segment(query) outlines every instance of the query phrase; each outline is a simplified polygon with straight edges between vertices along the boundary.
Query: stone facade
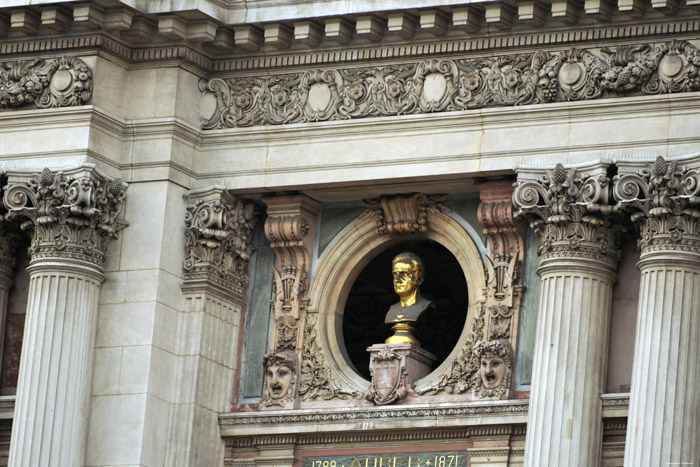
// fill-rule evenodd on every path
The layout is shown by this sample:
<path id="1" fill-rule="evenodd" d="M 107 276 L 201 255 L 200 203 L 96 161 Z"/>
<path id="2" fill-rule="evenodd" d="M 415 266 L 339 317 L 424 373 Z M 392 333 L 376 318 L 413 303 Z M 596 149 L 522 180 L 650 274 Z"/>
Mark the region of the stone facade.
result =
<path id="1" fill-rule="evenodd" d="M 700 417 L 700 305 L 694 292 L 700 288 L 700 4 L 697 0 L 405 1 L 262 1 L 136 2 L 128 0 L 7 0 L 0 11 L 0 466 L 266 466 L 289 467 L 644 466 L 700 463 L 700 444 L 694 425 Z M 390 258 L 407 250 L 423 258 L 421 292 L 431 304 L 415 324 L 416 343 L 386 344 L 385 313 L 396 302 Z"/>

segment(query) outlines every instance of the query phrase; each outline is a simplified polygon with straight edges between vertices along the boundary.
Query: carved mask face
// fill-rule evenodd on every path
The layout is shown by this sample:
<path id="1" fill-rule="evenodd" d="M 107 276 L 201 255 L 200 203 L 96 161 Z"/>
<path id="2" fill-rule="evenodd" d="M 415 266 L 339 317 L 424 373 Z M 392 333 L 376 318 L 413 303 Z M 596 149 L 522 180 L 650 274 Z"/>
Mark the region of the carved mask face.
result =
<path id="1" fill-rule="evenodd" d="M 293 374 L 291 369 L 286 365 L 273 364 L 268 367 L 267 374 L 267 385 L 270 398 L 275 399 L 279 399 L 285 396 L 291 387 Z"/>
<path id="2" fill-rule="evenodd" d="M 481 363 L 480 372 L 483 384 L 486 389 L 494 389 L 498 387 L 502 384 L 503 379 L 506 368 L 505 362 L 501 357 L 495 356 L 492 354 L 487 354 L 481 357 Z"/>
<path id="3" fill-rule="evenodd" d="M 419 284 L 416 279 L 416 275 L 410 264 L 402 263 L 394 263 L 393 270 L 393 283 L 395 292 L 400 296 L 404 296 L 409 295 L 417 288 Z"/>

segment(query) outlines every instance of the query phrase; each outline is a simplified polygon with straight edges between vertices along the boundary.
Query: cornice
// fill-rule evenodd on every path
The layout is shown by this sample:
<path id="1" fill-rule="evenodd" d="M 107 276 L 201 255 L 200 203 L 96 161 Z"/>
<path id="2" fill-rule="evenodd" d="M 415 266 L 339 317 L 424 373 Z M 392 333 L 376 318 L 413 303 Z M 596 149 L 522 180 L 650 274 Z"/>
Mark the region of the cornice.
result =
<path id="1" fill-rule="evenodd" d="M 472 55 L 536 47 L 542 50 L 557 44 L 577 46 L 600 42 L 617 43 L 651 37 L 662 39 L 667 35 L 692 40 L 700 29 L 700 12 L 690 6 L 675 10 L 662 7 L 666 2 L 650 3 L 633 15 L 611 8 L 609 15 L 601 15 L 573 0 L 558 0 L 559 5 L 572 5 L 570 16 L 552 12 L 558 8 L 543 2 L 534 21 L 522 5 L 512 6 L 507 2 L 466 3 L 457 1 L 438 2 L 443 6 L 436 10 L 424 1 L 412 8 L 406 3 L 399 9 L 375 10 L 374 2 L 368 10 L 356 9 L 353 1 L 337 14 L 327 9 L 329 2 L 298 2 L 230 3 L 227 10 L 220 6 L 203 8 L 186 12 L 169 10 L 166 2 L 157 2 L 154 8 L 139 9 L 141 5 L 134 2 L 88 2 L 75 6 L 66 4 L 61 30 L 48 20 L 35 23 L 28 19 L 56 6 L 36 5 L 26 8 L 0 8 L 0 56 L 29 56 L 90 51 L 104 51 L 133 65 L 170 62 L 191 65 L 195 72 L 225 74 L 294 67 L 304 68 L 331 64 L 393 61 L 430 56 Z M 388 15 L 411 23 L 413 33 L 401 35 L 387 26 Z M 279 11 L 283 16 L 297 9 L 300 15 L 284 19 L 254 14 L 256 10 Z M 285 41 L 274 35 L 265 35 L 264 30 L 278 26 L 292 33 Z M 444 23 L 439 29 L 421 17 L 439 11 Z M 314 18 L 311 28 L 317 31 L 311 37 L 294 27 L 309 23 L 309 18 Z M 328 24 L 343 23 L 345 40 L 338 38 Z M 379 21 L 366 39 L 364 21 Z M 3 38 L 3 26 L 8 26 L 9 34 Z M 611 1 L 601 0 L 599 4 L 607 6 Z"/>
<path id="2" fill-rule="evenodd" d="M 304 432 L 299 425 L 312 424 L 315 430 L 320 422 L 326 425 L 338 424 L 338 431 L 351 431 L 355 423 L 361 424 L 368 421 L 403 423 L 409 418 L 414 427 L 427 420 L 439 421 L 440 425 L 448 428 L 447 419 L 458 420 L 461 426 L 469 425 L 468 418 L 478 420 L 481 425 L 493 425 L 487 418 L 498 418 L 496 424 L 504 423 L 502 417 L 513 418 L 512 423 L 518 423 L 523 416 L 525 421 L 530 401 L 526 399 L 511 399 L 511 400 L 449 404 L 435 406 L 425 405 L 414 405 L 387 407 L 354 407 L 327 409 L 320 408 L 254 412 L 245 412 L 223 413 L 219 415 L 219 426 L 227 432 L 224 436 L 232 436 L 231 428 L 236 427 L 236 433 L 244 434 L 244 427 L 258 427 L 269 430 L 297 425 L 298 433 Z M 619 417 L 619 410 L 629 408 L 629 394 L 602 394 L 603 418 Z M 389 424 L 382 424 L 383 427 L 389 428 Z"/>

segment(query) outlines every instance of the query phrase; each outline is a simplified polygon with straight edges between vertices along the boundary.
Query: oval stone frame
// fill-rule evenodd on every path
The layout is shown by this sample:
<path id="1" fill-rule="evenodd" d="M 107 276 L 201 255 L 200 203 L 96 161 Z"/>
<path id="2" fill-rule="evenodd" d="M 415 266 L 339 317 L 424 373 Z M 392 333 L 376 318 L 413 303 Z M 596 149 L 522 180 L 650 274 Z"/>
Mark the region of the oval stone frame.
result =
<path id="1" fill-rule="evenodd" d="M 346 301 L 353 284 L 361 272 L 377 254 L 389 247 L 407 240 L 430 239 L 447 248 L 457 261 L 464 273 L 468 291 L 468 307 L 465 325 L 456 346 L 441 365 L 424 378 L 416 382 L 416 390 L 428 387 L 447 371 L 466 343 L 476 310 L 482 302 L 483 288 L 486 280 L 482 257 L 473 239 L 459 222 L 432 206 L 428 210 L 427 231 L 408 235 L 378 234 L 376 217 L 366 211 L 355 223 L 334 239 L 323 256 L 309 288 L 309 313 L 317 313 L 316 327 L 321 350 L 332 373 L 332 378 L 341 390 L 351 393 L 361 393 L 367 389 L 369 382 L 360 376 L 350 365 L 343 340 L 342 321 Z"/>

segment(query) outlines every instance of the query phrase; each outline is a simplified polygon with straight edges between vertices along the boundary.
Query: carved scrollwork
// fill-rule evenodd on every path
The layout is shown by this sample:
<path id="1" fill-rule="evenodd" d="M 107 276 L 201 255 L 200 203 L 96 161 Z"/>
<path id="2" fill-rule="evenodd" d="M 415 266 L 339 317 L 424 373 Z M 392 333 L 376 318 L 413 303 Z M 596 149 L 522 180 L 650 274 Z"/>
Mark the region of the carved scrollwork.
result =
<path id="1" fill-rule="evenodd" d="M 409 234 L 428 231 L 428 209 L 436 209 L 442 212 L 450 210 L 444 203 L 449 197 L 444 195 L 435 195 L 429 196 L 422 193 L 415 193 L 410 195 L 384 196 L 377 199 L 365 200 L 364 205 L 368 214 L 376 217 L 378 234 Z"/>
<path id="2" fill-rule="evenodd" d="M 61 107 L 82 105 L 89 100 L 92 94 L 92 71 L 82 60 L 76 57 L 62 57 L 47 61 L 38 59 L 26 61 L 8 62 L 0 62 L 0 109 L 5 109 L 33 104 L 39 108 Z"/>
<path id="3" fill-rule="evenodd" d="M 593 169 L 565 169 L 560 163 L 552 170 L 546 170 L 546 175 L 538 176 L 525 170 L 519 170 L 519 176 L 513 195 L 513 203 L 518 210 L 514 217 L 531 216 L 531 226 L 540 239 L 539 254 L 544 258 L 553 258 L 571 256 L 591 259 L 615 266 L 619 258 L 619 250 L 617 246 L 622 225 L 612 222 L 613 207 L 608 204 L 610 185 L 606 172 L 608 165 L 604 163 Z"/>
<path id="4" fill-rule="evenodd" d="M 613 196 L 617 202 L 616 210 L 632 212 L 631 219 L 640 229 L 639 244 L 643 251 L 666 250 L 700 251 L 700 196 L 700 172 L 695 168 L 679 165 L 678 161 L 667 161 L 660 156 L 645 168 L 636 170 L 623 162 L 619 163 L 620 173 L 613 178 L 614 184 Z"/>
<path id="5" fill-rule="evenodd" d="M 185 215 L 186 236 L 184 269 L 185 283 L 203 280 L 211 282 L 227 289 L 242 297 L 248 281 L 247 272 L 248 262 L 253 251 L 252 239 L 257 216 L 254 204 L 244 202 L 236 198 L 220 186 L 191 191 L 186 197 L 188 202 Z"/>
<path id="6" fill-rule="evenodd" d="M 481 195 L 481 203 L 478 210 L 478 219 L 488 240 L 490 254 L 486 256 L 487 282 L 483 292 L 486 299 L 486 339 L 510 339 L 513 344 L 517 344 L 517 331 L 522 291 L 522 271 L 524 248 L 523 241 L 513 214 L 512 194 L 514 190 L 510 182 L 488 182 L 478 185 Z"/>
<path id="7" fill-rule="evenodd" d="M 32 233 L 29 251 L 33 261 L 42 258 L 70 258 L 91 263 L 101 268 L 104 262 L 106 246 L 127 224 L 119 219 L 125 200 L 127 187 L 120 179 L 106 176 L 89 164 L 68 175 L 45 168 L 41 174 L 26 175 L 22 174 L 10 175 L 3 199 L 7 211 L 6 219 L 19 221 L 21 229 Z"/>
<path id="8" fill-rule="evenodd" d="M 274 326 L 271 346 L 273 350 L 302 349 L 302 336 L 301 329 L 308 302 L 306 295 L 313 237 L 310 233 L 320 204 L 307 197 L 274 197 L 264 199 L 268 206 L 268 217 L 265 223 L 265 234 L 277 256 L 277 266 L 273 267 L 275 298 L 271 301 L 274 313 Z"/>
<path id="9" fill-rule="evenodd" d="M 464 59 L 433 59 L 412 63 L 362 68 L 313 70 L 261 77 L 219 78 L 200 82 L 200 90 L 215 95 L 216 109 L 213 115 L 202 122 L 203 129 L 268 125 L 461 110 L 489 107 L 560 102 L 642 94 L 694 91 L 700 89 L 700 50 L 687 41 L 674 41 L 669 43 L 634 45 L 589 50 L 575 49 Z"/>

